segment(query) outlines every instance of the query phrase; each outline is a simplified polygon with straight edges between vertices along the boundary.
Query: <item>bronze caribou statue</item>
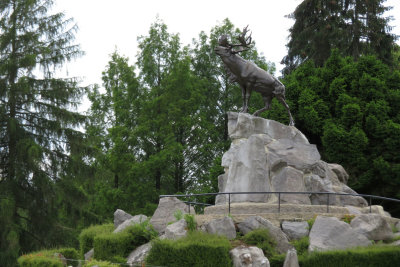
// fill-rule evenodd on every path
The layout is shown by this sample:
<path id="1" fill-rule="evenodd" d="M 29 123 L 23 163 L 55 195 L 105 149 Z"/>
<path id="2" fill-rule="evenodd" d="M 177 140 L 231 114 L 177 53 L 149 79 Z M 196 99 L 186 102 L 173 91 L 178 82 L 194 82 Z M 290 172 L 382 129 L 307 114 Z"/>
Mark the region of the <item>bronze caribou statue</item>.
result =
<path id="1" fill-rule="evenodd" d="M 242 90 L 243 105 L 241 112 L 248 113 L 248 104 L 252 91 L 255 91 L 261 94 L 265 104 L 263 108 L 255 112 L 253 115 L 257 116 L 262 112 L 269 109 L 273 97 L 276 97 L 284 106 L 288 112 L 290 121 L 289 125 L 294 127 L 294 121 L 288 105 L 285 100 L 285 87 L 278 79 L 266 71 L 260 68 L 252 62 L 244 59 L 236 54 L 250 49 L 251 39 L 251 35 L 246 37 L 248 27 L 244 27 L 242 34 L 237 38 L 241 44 L 229 44 L 227 35 L 220 36 L 219 42 L 219 46 L 215 47 L 215 52 L 222 60 L 229 75 L 229 82 L 237 82 L 240 86 Z M 235 51 L 234 47 L 243 47 Z"/>

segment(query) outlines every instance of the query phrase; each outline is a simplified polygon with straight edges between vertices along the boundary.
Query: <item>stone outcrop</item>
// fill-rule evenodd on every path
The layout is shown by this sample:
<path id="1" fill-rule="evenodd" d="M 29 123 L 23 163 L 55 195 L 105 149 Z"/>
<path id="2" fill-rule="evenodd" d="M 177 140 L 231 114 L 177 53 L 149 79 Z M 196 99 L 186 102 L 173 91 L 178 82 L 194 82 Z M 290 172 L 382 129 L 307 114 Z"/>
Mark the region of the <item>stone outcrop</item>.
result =
<path id="1" fill-rule="evenodd" d="M 230 149 L 223 156 L 221 165 L 226 169 L 224 174 L 218 177 L 219 192 L 270 192 L 279 191 L 288 192 L 309 191 L 345 193 L 356 194 L 347 185 L 348 175 L 341 165 L 335 164 L 329 164 L 321 160 L 320 155 L 315 145 L 309 143 L 306 137 L 293 126 L 287 126 L 275 121 L 253 116 L 245 113 L 228 112 L 228 132 L 232 141 Z M 280 203 L 325 205 L 328 200 L 328 195 L 281 194 Z M 231 202 L 250 202 L 277 203 L 277 194 L 236 194 L 231 196 Z M 367 206 L 365 199 L 357 196 L 337 196 L 331 195 L 328 202 L 333 205 Z M 227 200 L 226 195 L 219 195 L 216 199 L 216 204 L 225 204 Z"/>
<path id="2" fill-rule="evenodd" d="M 298 256 L 297 257 L 297 252 L 294 248 L 287 251 L 283 267 L 299 267 Z"/>
<path id="3" fill-rule="evenodd" d="M 270 267 L 270 264 L 268 260 L 264 255 L 263 251 L 260 248 L 256 247 L 250 247 L 240 246 L 235 248 L 230 251 L 230 255 L 233 262 L 233 266 L 236 267 Z"/>
<path id="4" fill-rule="evenodd" d="M 132 218 L 133 216 L 120 209 L 117 209 L 114 213 L 114 228 L 116 228 L 125 221 Z"/>
<path id="5" fill-rule="evenodd" d="M 167 226 L 165 230 L 165 238 L 170 239 L 178 239 L 187 235 L 187 229 L 186 231 L 187 225 L 187 224 L 185 220 L 183 219 L 180 220 Z"/>
<path id="6" fill-rule="evenodd" d="M 122 231 L 129 226 L 136 224 L 142 223 L 143 222 L 147 220 L 147 216 L 143 215 L 136 215 L 132 217 L 131 218 L 126 220 L 120 224 L 118 226 L 114 231 L 114 233 L 117 233 Z"/>
<path id="7" fill-rule="evenodd" d="M 320 251 L 338 249 L 345 249 L 353 247 L 363 246 L 367 246 L 371 244 L 371 242 L 364 235 L 359 233 L 355 230 L 347 223 L 341 221 L 335 217 L 331 217 L 317 216 L 309 235 L 310 240 L 309 251 Z"/>
<path id="8" fill-rule="evenodd" d="M 132 265 L 135 263 L 140 263 L 144 262 L 145 258 L 148 254 L 152 246 L 150 242 L 136 248 L 135 250 L 130 253 L 127 259 L 127 263 L 128 265 Z"/>
<path id="9" fill-rule="evenodd" d="M 92 248 L 92 249 L 88 251 L 88 252 L 84 254 L 84 260 L 87 261 L 91 260 L 93 258 L 94 254 L 94 248 Z"/>
<path id="10" fill-rule="evenodd" d="M 239 230 L 244 234 L 246 234 L 251 231 L 257 229 L 261 228 L 268 229 L 269 232 L 272 238 L 276 241 L 277 245 L 277 251 L 280 253 L 286 253 L 286 251 L 292 247 L 289 242 L 287 236 L 283 233 L 281 229 L 273 225 L 272 223 L 265 219 L 259 216 L 251 216 L 253 217 L 248 217 L 247 219 L 240 223 L 238 225 Z"/>
<path id="11" fill-rule="evenodd" d="M 212 220 L 205 225 L 205 228 L 208 233 L 213 234 L 217 234 L 226 236 L 229 239 L 235 239 L 236 237 L 236 231 L 233 219 L 227 216 L 225 217 L 220 219 L 216 219 Z"/>
<path id="12" fill-rule="evenodd" d="M 380 215 L 376 214 L 363 214 L 355 217 L 350 223 L 351 227 L 359 233 L 365 235 L 368 239 L 377 241 L 380 240 L 389 240 L 393 238 L 393 232 L 391 227 L 387 221 Z"/>
<path id="13" fill-rule="evenodd" d="M 297 222 L 287 221 L 283 221 L 282 224 L 282 229 L 284 233 L 288 236 L 289 240 L 296 240 L 308 236 L 309 232 L 309 226 L 307 222 L 305 221 Z"/>
<path id="14" fill-rule="evenodd" d="M 189 207 L 189 206 L 175 197 L 165 197 L 160 199 L 159 204 L 150 221 L 156 231 L 163 233 L 169 222 L 174 222 L 175 220 L 174 213 L 179 210 L 184 214 L 189 213 Z M 192 214 L 196 213 L 191 208 L 190 213 Z"/>

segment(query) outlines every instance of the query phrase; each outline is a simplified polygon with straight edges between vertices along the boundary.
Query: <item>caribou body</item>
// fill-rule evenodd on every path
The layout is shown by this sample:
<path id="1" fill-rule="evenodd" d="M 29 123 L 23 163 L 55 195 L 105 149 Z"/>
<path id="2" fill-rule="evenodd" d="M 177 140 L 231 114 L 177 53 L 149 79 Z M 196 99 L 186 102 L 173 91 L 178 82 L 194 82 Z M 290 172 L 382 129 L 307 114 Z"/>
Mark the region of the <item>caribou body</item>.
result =
<path id="1" fill-rule="evenodd" d="M 215 52 L 221 59 L 230 75 L 229 80 L 232 82 L 237 82 L 240 86 L 242 90 L 243 106 L 240 112 L 248 112 L 248 107 L 249 101 L 252 91 L 255 91 L 261 94 L 265 104 L 263 108 L 255 112 L 253 115 L 257 116 L 262 112 L 269 109 L 271 104 L 272 98 L 275 97 L 284 105 L 288 113 L 290 122 L 289 125 L 294 127 L 294 121 L 290 111 L 290 109 L 285 100 L 285 87 L 278 79 L 252 62 L 244 59 L 237 54 L 248 49 L 248 47 L 251 42 L 251 37 L 248 37 L 245 41 L 245 35 L 247 31 L 247 27 L 243 30 L 243 34 L 238 38 L 241 44 L 237 45 L 228 44 L 227 35 L 222 35 L 219 40 L 219 46 L 215 47 Z M 244 48 L 240 50 L 233 50 L 235 46 L 240 46 Z"/>

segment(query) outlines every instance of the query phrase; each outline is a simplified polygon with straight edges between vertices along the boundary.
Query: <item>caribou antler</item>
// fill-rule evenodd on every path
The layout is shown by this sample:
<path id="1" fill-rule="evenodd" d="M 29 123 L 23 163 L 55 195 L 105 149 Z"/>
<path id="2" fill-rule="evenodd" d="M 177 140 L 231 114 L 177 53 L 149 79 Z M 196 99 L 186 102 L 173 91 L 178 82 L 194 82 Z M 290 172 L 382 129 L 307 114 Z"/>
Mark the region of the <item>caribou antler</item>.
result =
<path id="1" fill-rule="evenodd" d="M 233 52 L 234 54 L 249 50 L 252 41 L 251 32 L 250 34 L 247 38 L 246 35 L 248 31 L 248 24 L 243 30 L 241 34 L 236 38 L 239 40 L 240 44 L 230 44 L 228 45 L 232 48 L 237 47 L 242 47 L 244 48 L 234 51 L 236 50 L 232 50 L 232 54 Z"/>

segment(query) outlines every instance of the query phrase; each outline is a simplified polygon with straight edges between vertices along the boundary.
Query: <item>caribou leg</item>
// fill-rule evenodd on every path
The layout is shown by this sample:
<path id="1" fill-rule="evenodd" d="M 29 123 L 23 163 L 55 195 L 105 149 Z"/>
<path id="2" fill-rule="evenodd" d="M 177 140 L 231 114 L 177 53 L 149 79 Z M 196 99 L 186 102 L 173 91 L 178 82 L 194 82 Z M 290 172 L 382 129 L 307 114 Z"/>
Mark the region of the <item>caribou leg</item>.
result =
<path id="1" fill-rule="evenodd" d="M 253 116 L 257 116 L 266 110 L 268 110 L 270 107 L 271 102 L 272 98 L 271 96 L 263 96 L 263 98 L 265 105 L 263 108 L 257 111 L 253 114 Z"/>
<path id="2" fill-rule="evenodd" d="M 243 86 L 241 86 L 242 92 L 242 97 L 243 105 L 241 110 L 239 111 L 241 112 L 246 113 L 248 109 L 246 102 L 246 88 Z"/>
<path id="3" fill-rule="evenodd" d="M 243 107 L 241 111 L 241 112 L 246 113 L 248 113 L 248 105 L 252 90 L 248 87 L 246 87 L 242 86 L 242 91 L 243 103 Z"/>
<path id="4" fill-rule="evenodd" d="M 290 109 L 288 105 L 285 100 L 284 96 L 280 95 L 276 95 L 276 98 L 283 104 L 287 111 L 289 116 L 290 122 L 289 121 L 289 126 L 294 126 L 295 124 L 293 118 L 291 114 Z"/>

